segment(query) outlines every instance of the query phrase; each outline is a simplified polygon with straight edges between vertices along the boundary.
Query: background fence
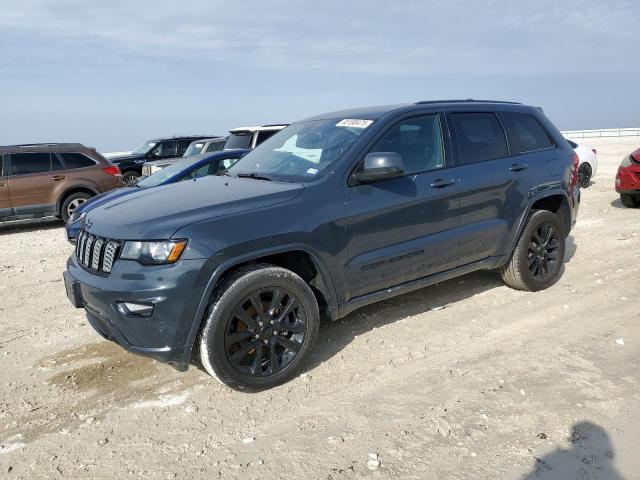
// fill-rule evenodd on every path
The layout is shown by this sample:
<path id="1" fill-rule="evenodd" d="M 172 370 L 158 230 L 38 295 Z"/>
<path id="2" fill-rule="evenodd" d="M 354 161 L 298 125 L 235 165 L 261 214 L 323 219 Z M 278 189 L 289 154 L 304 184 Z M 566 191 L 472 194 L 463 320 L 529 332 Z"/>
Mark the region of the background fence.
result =
<path id="1" fill-rule="evenodd" d="M 620 129 L 606 129 L 584 130 L 562 131 L 563 135 L 567 138 L 571 139 L 594 138 L 619 137 L 640 136 L 640 128 L 622 128 Z"/>

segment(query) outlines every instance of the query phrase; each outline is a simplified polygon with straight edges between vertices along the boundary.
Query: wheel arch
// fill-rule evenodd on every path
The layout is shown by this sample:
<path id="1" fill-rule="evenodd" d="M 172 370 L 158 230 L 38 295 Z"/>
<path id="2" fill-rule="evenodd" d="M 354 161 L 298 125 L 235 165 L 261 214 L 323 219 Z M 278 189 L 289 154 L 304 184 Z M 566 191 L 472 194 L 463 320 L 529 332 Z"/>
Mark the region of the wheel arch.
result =
<path id="1" fill-rule="evenodd" d="M 506 258 L 508 259 L 513 251 L 526 225 L 527 218 L 532 210 L 547 210 L 559 216 L 562 223 L 565 229 L 565 236 L 568 236 L 572 226 L 571 209 L 567 192 L 561 189 L 554 189 L 539 195 L 533 196 L 518 221 L 518 226 L 514 235 L 509 245 L 509 253 Z"/>
<path id="2" fill-rule="evenodd" d="M 217 286 L 232 273 L 245 266 L 254 263 L 270 263 L 292 271 L 300 276 L 311 287 L 319 306 L 321 313 L 333 320 L 337 319 L 337 298 L 333 281 L 328 269 L 317 253 L 305 245 L 288 245 L 290 246 L 261 250 L 227 260 L 218 266 L 211 275 L 206 285 L 191 323 L 184 350 L 183 359 L 183 365 L 189 365 L 195 341 L 202 326 L 202 322 L 212 294 Z"/>
<path id="3" fill-rule="evenodd" d="M 67 197 L 75 193 L 86 193 L 92 196 L 98 195 L 99 193 L 96 189 L 90 186 L 85 184 L 76 185 L 69 187 L 62 192 L 59 196 L 56 205 L 56 214 L 60 216 L 62 205 Z"/>

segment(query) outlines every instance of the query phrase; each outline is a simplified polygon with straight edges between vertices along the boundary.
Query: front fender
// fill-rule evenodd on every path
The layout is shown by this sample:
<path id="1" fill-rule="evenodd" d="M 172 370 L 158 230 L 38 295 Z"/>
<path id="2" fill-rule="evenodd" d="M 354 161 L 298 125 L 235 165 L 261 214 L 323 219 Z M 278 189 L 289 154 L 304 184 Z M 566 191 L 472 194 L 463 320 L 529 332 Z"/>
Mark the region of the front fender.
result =
<path id="1" fill-rule="evenodd" d="M 182 361 L 185 366 L 189 364 L 191 353 L 203 320 L 205 312 L 212 294 L 224 274 L 231 269 L 239 265 L 271 255 L 279 254 L 294 251 L 302 251 L 308 254 L 314 263 L 320 276 L 321 286 L 313 285 L 321 290 L 327 300 L 331 316 L 335 319 L 337 312 L 337 297 L 333 280 L 329 271 L 317 252 L 305 244 L 290 244 L 290 245 L 261 249 L 228 259 L 221 263 L 217 264 L 216 255 L 208 259 L 203 269 L 204 274 L 209 276 L 207 283 L 200 299 L 191 324 L 184 348 Z"/>

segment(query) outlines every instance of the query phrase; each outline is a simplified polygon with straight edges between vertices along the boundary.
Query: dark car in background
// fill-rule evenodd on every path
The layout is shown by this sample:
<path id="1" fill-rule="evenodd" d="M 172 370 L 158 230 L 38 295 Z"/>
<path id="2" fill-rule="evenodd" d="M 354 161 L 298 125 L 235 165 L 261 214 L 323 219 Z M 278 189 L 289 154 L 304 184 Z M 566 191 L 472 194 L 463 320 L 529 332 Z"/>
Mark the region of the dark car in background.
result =
<path id="1" fill-rule="evenodd" d="M 94 196 L 122 186 L 119 169 L 95 150 L 78 143 L 47 143 L 24 145 L 0 146 L 0 221 L 16 220 L 52 216 L 57 216 L 66 221 L 81 204 Z"/>
<path id="2" fill-rule="evenodd" d="M 192 142 L 181 157 L 177 157 L 147 162 L 142 166 L 142 176 L 148 176 L 177 161 L 181 158 L 215 152 L 223 149 L 227 139 L 227 137 L 216 137 L 214 138 L 198 140 Z"/>
<path id="3" fill-rule="evenodd" d="M 66 224 L 67 237 L 70 242 L 75 243 L 86 214 L 94 208 L 104 205 L 109 202 L 131 194 L 141 190 L 160 186 L 181 181 L 194 179 L 209 175 L 221 175 L 249 150 L 231 150 L 198 155 L 179 159 L 166 168 L 140 180 L 133 186 L 129 186 L 95 197 L 77 208 Z"/>
<path id="4" fill-rule="evenodd" d="M 182 156 L 193 141 L 216 137 L 212 135 L 191 135 L 187 136 L 179 136 L 159 138 L 146 141 L 140 145 L 137 149 L 128 154 L 120 156 L 110 157 L 109 160 L 120 168 L 122 175 L 122 180 L 125 185 L 133 185 L 142 174 L 142 168 L 145 163 L 149 161 L 178 157 Z"/>
<path id="5" fill-rule="evenodd" d="M 477 270 L 498 270 L 508 287 L 534 292 L 552 286 L 562 275 L 566 240 L 577 218 L 580 196 L 577 155 L 540 108 L 508 102 L 468 101 L 430 101 L 327 113 L 294 123 L 252 150 L 221 176 L 212 176 L 152 189 L 95 208 L 88 213 L 63 277 L 68 297 L 75 307 L 84 308 L 94 330 L 125 348 L 186 369 L 195 355 L 206 371 L 233 388 L 252 390 L 267 389 L 293 378 L 308 359 L 318 335 L 321 316 L 335 320 L 362 306 Z"/>

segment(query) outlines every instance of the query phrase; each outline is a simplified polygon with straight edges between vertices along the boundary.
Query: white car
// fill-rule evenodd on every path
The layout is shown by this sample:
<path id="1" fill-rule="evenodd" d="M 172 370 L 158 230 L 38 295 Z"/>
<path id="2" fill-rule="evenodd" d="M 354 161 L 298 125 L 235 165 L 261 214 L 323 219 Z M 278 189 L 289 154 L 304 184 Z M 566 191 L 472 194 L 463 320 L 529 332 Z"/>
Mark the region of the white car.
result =
<path id="1" fill-rule="evenodd" d="M 289 125 L 287 124 L 275 124 L 269 125 L 236 128 L 229 130 L 229 134 L 223 150 L 240 149 L 253 149 L 279 131 Z"/>
<path id="2" fill-rule="evenodd" d="M 584 145 L 579 145 L 571 140 L 567 140 L 578 156 L 579 160 L 578 183 L 581 188 L 589 187 L 591 178 L 596 175 L 597 165 L 597 153 L 596 149 L 588 147 Z"/>

